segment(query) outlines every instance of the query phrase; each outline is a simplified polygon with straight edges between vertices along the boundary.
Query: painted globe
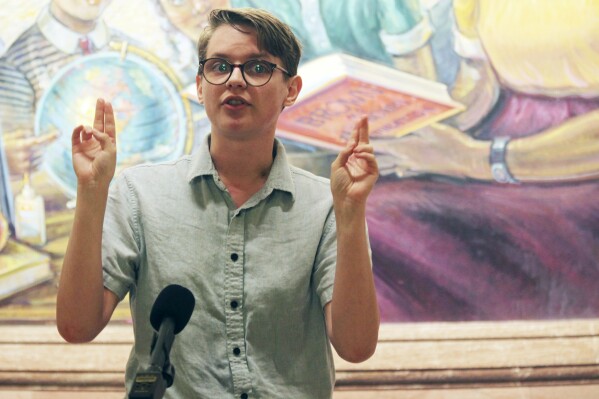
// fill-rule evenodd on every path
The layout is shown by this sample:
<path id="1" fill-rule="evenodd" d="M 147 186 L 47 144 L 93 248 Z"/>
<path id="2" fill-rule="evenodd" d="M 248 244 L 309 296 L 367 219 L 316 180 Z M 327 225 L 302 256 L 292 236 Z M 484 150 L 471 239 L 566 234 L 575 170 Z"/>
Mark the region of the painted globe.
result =
<path id="1" fill-rule="evenodd" d="M 180 157 L 186 150 L 190 124 L 189 105 L 181 95 L 179 86 L 156 62 L 135 53 L 128 53 L 124 56 L 113 50 L 79 58 L 66 66 L 56 74 L 36 108 L 35 131 L 37 136 L 53 131 L 58 133 L 58 138 L 44 152 L 44 168 L 69 197 L 75 197 L 77 181 L 72 165 L 71 154 L 71 132 L 75 126 L 82 124 L 91 126 L 93 122 L 97 97 L 111 101 L 114 110 L 117 135 L 117 169 L 137 164 L 168 161 Z"/>

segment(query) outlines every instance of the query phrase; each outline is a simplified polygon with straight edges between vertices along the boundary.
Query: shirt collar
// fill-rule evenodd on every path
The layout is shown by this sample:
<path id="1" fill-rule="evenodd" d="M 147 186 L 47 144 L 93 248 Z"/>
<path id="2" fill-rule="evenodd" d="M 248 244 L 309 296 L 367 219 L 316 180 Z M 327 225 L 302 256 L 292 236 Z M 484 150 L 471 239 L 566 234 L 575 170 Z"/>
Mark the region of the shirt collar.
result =
<path id="1" fill-rule="evenodd" d="M 80 39 L 87 38 L 92 44 L 94 49 L 104 48 L 109 41 L 109 31 L 104 21 L 99 19 L 94 30 L 86 34 L 82 34 L 72 31 L 60 22 L 53 16 L 48 7 L 45 7 L 40 13 L 37 20 L 37 24 L 41 32 L 47 40 L 64 53 L 75 54 L 81 51 L 79 45 Z"/>
<path id="2" fill-rule="evenodd" d="M 267 180 L 265 186 L 270 188 L 288 192 L 295 198 L 295 186 L 285 149 L 282 143 L 275 138 L 276 155 Z M 212 176 L 216 181 L 218 178 L 218 173 L 212 161 L 209 149 L 210 141 L 210 135 L 207 135 L 200 146 L 192 157 L 191 165 L 187 177 L 190 183 L 196 178 L 202 176 Z"/>

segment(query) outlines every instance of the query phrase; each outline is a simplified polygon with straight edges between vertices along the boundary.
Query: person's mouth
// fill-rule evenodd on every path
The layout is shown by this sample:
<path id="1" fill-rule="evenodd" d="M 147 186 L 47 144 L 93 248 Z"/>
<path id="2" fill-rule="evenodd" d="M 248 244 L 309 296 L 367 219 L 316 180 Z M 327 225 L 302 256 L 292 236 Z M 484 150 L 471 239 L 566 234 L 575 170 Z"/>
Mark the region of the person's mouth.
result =
<path id="1" fill-rule="evenodd" d="M 228 96 L 223 102 L 224 105 L 227 105 L 233 107 L 239 107 L 244 106 L 249 104 L 244 98 L 237 96 Z"/>

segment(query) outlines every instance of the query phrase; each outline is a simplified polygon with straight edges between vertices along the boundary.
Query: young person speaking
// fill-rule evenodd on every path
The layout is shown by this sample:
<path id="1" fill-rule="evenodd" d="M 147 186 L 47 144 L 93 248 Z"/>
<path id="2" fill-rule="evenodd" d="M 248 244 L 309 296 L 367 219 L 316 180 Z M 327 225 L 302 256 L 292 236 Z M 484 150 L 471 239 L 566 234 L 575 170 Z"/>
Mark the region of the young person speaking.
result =
<path id="1" fill-rule="evenodd" d="M 366 117 L 358 121 L 350 140 L 333 163 L 330 181 L 289 165 L 283 146 L 275 137 L 276 122 L 283 109 L 294 104 L 303 84 L 296 71 L 302 48 L 288 26 L 265 11 L 254 9 L 213 10 L 207 27 L 199 39 L 199 66 L 196 91 L 212 124 L 211 133 L 195 153 L 170 163 L 128 167 L 110 185 L 116 166 L 115 124 L 111 103 L 98 99 L 93 127 L 77 126 L 72 134 L 73 162 L 78 181 L 75 219 L 62 271 L 57 303 L 57 321 L 60 334 L 69 342 L 90 342 L 107 324 L 118 302 L 129 293 L 136 340 L 126 369 L 127 389 L 131 386 L 137 368 L 148 361 L 153 329 L 147 321 L 154 300 L 165 286 L 176 283 L 191 289 L 197 304 L 188 324 L 175 340 L 169 357 L 176 368 L 175 382 L 166 392 L 166 398 L 331 398 L 334 384 L 334 369 L 331 345 L 342 358 L 355 363 L 370 358 L 377 344 L 379 319 L 365 219 L 366 200 L 379 174 L 369 137 Z"/>

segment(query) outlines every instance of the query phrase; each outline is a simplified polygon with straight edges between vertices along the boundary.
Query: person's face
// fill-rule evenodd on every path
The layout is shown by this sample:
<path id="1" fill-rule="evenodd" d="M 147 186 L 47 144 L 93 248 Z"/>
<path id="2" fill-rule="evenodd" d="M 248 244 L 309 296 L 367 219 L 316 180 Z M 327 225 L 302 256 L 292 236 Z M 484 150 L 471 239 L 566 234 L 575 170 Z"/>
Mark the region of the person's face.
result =
<path id="1" fill-rule="evenodd" d="M 219 85 L 214 85 L 208 82 L 201 76 L 197 76 L 197 90 L 200 101 L 204 103 L 206 112 L 212 124 L 212 132 L 238 138 L 249 138 L 258 135 L 274 135 L 277 121 L 283 107 L 292 105 L 296 100 L 302 85 L 301 78 L 297 76 L 287 79 L 281 70 L 275 69 L 269 82 L 263 86 L 257 87 L 250 86 L 244 81 L 240 68 L 234 68 L 231 76 L 225 84 Z M 282 66 L 282 60 L 258 48 L 256 33 L 249 28 L 242 27 L 248 33 L 243 33 L 228 25 L 222 25 L 215 30 L 207 46 L 207 58 L 220 57 L 232 64 L 241 64 L 251 59 L 262 59 Z"/>
<path id="2" fill-rule="evenodd" d="M 199 36 L 202 30 L 206 26 L 208 16 L 211 10 L 217 8 L 229 8 L 229 0 L 159 0 L 162 7 L 169 21 L 189 38 L 195 41 Z"/>
<path id="3" fill-rule="evenodd" d="M 64 12 L 74 18 L 84 21 L 95 21 L 101 16 L 106 7 L 110 4 L 112 0 L 52 0 L 53 5 L 58 7 Z"/>

